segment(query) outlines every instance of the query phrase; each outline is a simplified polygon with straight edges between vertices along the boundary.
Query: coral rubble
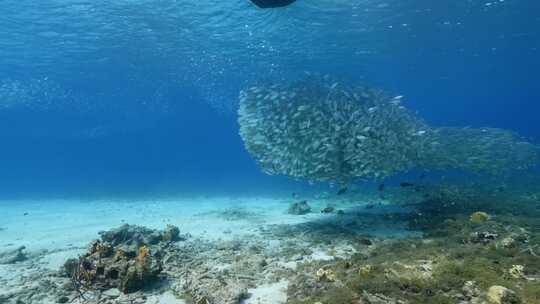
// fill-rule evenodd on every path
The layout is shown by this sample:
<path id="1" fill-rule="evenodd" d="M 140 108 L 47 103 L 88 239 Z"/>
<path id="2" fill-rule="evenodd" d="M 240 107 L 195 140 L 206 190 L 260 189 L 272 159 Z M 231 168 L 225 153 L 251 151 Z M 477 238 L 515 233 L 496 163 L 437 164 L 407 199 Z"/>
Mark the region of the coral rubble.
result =
<path id="1" fill-rule="evenodd" d="M 478 211 L 471 214 L 470 219 L 471 222 L 477 224 L 481 224 L 485 222 L 489 219 L 489 215 L 487 213 L 479 211 Z"/>
<path id="2" fill-rule="evenodd" d="M 213 240 L 180 235 L 176 227 L 170 226 L 163 231 L 128 225 L 102 233 L 100 239 L 92 242 L 85 254 L 67 263 L 61 272 L 44 270 L 34 255 L 20 263 L 1 267 L 28 267 L 19 277 L 17 285 L 0 278 L 0 303 L 80 303 L 90 304 L 157 303 L 160 296 L 180 298 L 187 303 L 224 304 L 237 304 L 248 298 L 256 302 L 261 295 L 251 295 L 259 288 L 280 282 L 280 296 L 290 304 L 330 303 L 335 304 L 409 304 L 454 304 L 537 304 L 540 300 L 540 210 L 536 196 L 540 192 L 528 189 L 524 192 L 509 190 L 501 191 L 496 184 L 491 190 L 473 182 L 469 185 L 424 185 L 416 190 L 398 188 L 403 195 L 392 192 L 393 202 L 415 206 L 405 212 L 387 211 L 377 215 L 373 209 L 351 208 L 341 200 L 330 202 L 340 209 L 347 208 L 345 215 L 313 213 L 320 219 L 304 223 L 261 225 L 259 233 L 254 232 L 246 237 Z M 398 223 L 418 233 L 391 238 L 366 234 L 364 228 L 379 225 L 386 227 Z M 480 210 L 490 215 L 489 220 L 473 222 L 470 215 Z M 6 293 L 3 284 L 12 287 Z M 386 191 L 394 191 L 390 185 Z"/>
<path id="3" fill-rule="evenodd" d="M 540 246 L 540 236 L 538 232 L 540 209 L 534 207 L 535 202 L 529 203 L 523 200 L 516 201 L 517 196 L 504 193 L 493 194 L 484 192 L 476 184 L 474 196 L 464 185 L 462 191 L 450 192 L 445 191 L 446 195 L 434 201 L 424 195 L 425 203 L 418 206 L 418 212 L 407 219 L 411 226 L 424 232 L 423 238 L 408 238 L 374 243 L 375 249 L 355 255 L 351 258 L 326 263 L 322 269 L 318 263 L 303 263 L 302 268 L 305 273 L 314 269 L 331 270 L 339 284 L 323 280 L 313 281 L 304 275 L 295 277 L 290 286 L 289 302 L 294 303 L 382 303 L 450 303 L 474 304 L 517 303 L 531 304 L 540 301 L 540 265 L 537 251 Z M 470 210 L 477 210 L 481 208 L 497 216 L 488 221 L 470 222 Z M 506 212 L 507 208 L 511 210 L 519 207 L 527 211 L 519 215 Z M 482 199 L 490 201 L 490 205 L 485 205 Z M 468 199 L 475 197 L 477 201 Z"/>
<path id="4" fill-rule="evenodd" d="M 516 295 L 513 291 L 505 287 L 501 286 L 495 286 L 490 287 L 487 292 L 486 299 L 489 304 L 514 304 L 521 303 L 520 299 Z"/>
<path id="5" fill-rule="evenodd" d="M 77 259 L 71 259 L 66 262 L 64 268 L 67 275 L 72 278 L 78 288 L 99 289 L 117 288 L 124 293 L 134 292 L 147 286 L 156 281 L 163 268 L 162 261 L 162 250 L 170 243 L 180 239 L 179 231 L 177 227 L 169 225 L 164 231 L 156 231 L 143 227 L 127 225 L 101 233 L 101 239 L 93 241 L 85 254 Z"/>

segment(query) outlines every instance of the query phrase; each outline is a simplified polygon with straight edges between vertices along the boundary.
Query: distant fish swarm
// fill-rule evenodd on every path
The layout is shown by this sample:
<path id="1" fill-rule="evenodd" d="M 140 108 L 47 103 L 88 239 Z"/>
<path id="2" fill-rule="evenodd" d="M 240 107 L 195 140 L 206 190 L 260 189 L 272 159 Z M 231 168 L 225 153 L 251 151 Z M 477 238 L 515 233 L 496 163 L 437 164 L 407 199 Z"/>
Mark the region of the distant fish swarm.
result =
<path id="1" fill-rule="evenodd" d="M 311 77 L 305 80 L 285 85 L 253 86 L 241 91 L 238 115 L 241 136 L 248 151 L 256 160 L 264 172 L 272 175 L 280 174 L 311 181 L 324 181 L 337 182 L 344 185 L 356 178 L 380 179 L 416 167 L 457 168 L 479 172 L 495 173 L 509 169 L 523 169 L 535 165 L 538 158 L 538 147 L 521 140 L 511 132 L 498 129 L 433 128 L 402 105 L 402 96 L 391 97 L 380 90 L 363 86 L 349 87 L 328 78 Z"/>
<path id="2" fill-rule="evenodd" d="M 523 139 L 512 131 L 495 128 L 467 128 L 443 127 L 434 129 L 434 139 L 427 150 L 423 151 L 422 161 L 418 166 L 437 169 L 455 168 L 469 171 L 497 175 L 512 170 L 526 170 L 537 165 L 539 157 L 539 148 Z"/>

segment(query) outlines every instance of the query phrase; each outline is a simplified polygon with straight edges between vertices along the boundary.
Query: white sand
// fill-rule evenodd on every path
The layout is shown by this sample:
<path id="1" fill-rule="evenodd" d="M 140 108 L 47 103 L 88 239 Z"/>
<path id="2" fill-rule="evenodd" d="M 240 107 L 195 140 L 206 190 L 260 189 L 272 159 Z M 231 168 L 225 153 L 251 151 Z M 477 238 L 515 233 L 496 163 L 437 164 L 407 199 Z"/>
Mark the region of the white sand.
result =
<path id="1" fill-rule="evenodd" d="M 250 294 L 250 298 L 245 301 L 244 304 L 282 304 L 286 303 L 287 299 L 287 293 L 288 281 L 284 280 L 276 283 L 262 285 L 254 289 L 249 289 L 248 291 Z"/>
<path id="2" fill-rule="evenodd" d="M 157 296 L 152 296 L 148 297 L 145 303 L 148 304 L 187 304 L 184 300 L 178 299 L 170 292 L 165 292 L 164 294 Z"/>
<path id="3" fill-rule="evenodd" d="M 251 198 L 225 198 L 216 198 L 175 199 L 156 201 L 65 201 L 61 200 L 51 201 L 0 201 L 0 227 L 6 229 L 0 232 L 0 250 L 23 245 L 30 251 L 68 249 L 75 247 L 85 247 L 89 241 L 98 237 L 98 232 L 120 226 L 124 223 L 143 225 L 152 228 L 163 229 L 167 223 L 179 226 L 181 232 L 210 239 L 229 239 L 258 232 L 258 228 L 267 224 L 295 224 L 322 217 L 317 213 L 301 216 L 285 214 L 289 202 L 279 199 Z M 220 216 L 220 211 L 238 209 L 257 214 L 257 217 L 248 217 L 244 220 L 228 220 Z"/>
<path id="4" fill-rule="evenodd" d="M 85 253 L 85 249 L 81 248 L 79 249 L 72 249 L 60 250 L 56 252 L 53 252 L 46 254 L 40 256 L 38 262 L 40 266 L 46 269 L 53 270 L 58 270 L 64 264 L 67 259 L 76 257 Z"/>
<path id="5" fill-rule="evenodd" d="M 300 216 L 285 213 L 292 199 L 248 197 L 244 198 L 222 197 L 220 198 L 205 198 L 128 201 L 111 200 L 87 201 L 62 200 L 46 201 L 0 201 L 0 229 L 0 251 L 21 246 L 26 246 L 28 252 L 40 257 L 31 261 L 40 267 L 53 270 L 59 268 L 67 258 L 74 257 L 84 252 L 85 248 L 91 240 L 98 238 L 98 232 L 117 227 L 125 223 L 142 225 L 152 228 L 163 229 L 168 223 L 178 226 L 181 232 L 212 240 L 227 239 L 260 234 L 260 228 L 274 224 L 296 224 L 314 221 L 320 221 L 324 226 L 325 221 L 332 221 L 337 215 L 322 214 L 316 211 L 326 206 L 327 200 L 310 200 L 309 203 L 315 212 Z M 252 296 L 245 304 L 285 303 L 286 297 L 287 281 L 266 285 L 250 290 Z M 26 274 L 16 265 L 0 265 L 0 285 L 4 285 L 0 290 L 0 294 L 17 287 L 17 280 Z M 366 233 L 375 233 L 380 235 L 409 233 L 401 227 L 384 223 L 373 227 L 367 227 Z M 150 298 L 148 303 L 184 304 L 171 294 Z M 335 258 L 325 251 L 315 249 L 313 255 L 307 258 L 313 260 L 330 260 Z M 245 212 L 245 216 L 232 220 L 224 217 L 223 210 L 238 210 Z M 268 239 L 268 246 L 280 246 L 280 241 Z M 376 211 L 364 209 L 366 213 L 385 212 L 389 210 Z M 293 261 L 287 266 L 294 268 L 297 264 Z"/>

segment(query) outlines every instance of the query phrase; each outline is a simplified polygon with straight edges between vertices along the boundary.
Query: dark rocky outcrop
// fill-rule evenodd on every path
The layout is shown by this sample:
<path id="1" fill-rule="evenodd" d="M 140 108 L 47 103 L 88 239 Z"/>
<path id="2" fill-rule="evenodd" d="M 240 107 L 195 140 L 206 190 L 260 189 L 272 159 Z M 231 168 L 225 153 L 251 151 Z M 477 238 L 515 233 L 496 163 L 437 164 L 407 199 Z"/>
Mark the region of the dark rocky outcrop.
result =
<path id="1" fill-rule="evenodd" d="M 125 224 L 118 228 L 100 233 L 101 239 L 93 241 L 85 254 L 77 259 L 69 259 L 64 266 L 64 274 L 72 278 L 75 284 L 86 288 L 99 289 L 118 288 L 121 292 L 128 293 L 140 290 L 156 281 L 163 268 L 162 257 L 163 250 L 171 243 L 182 239 L 179 229 L 175 226 L 169 225 L 162 231 L 155 230 L 144 227 Z"/>

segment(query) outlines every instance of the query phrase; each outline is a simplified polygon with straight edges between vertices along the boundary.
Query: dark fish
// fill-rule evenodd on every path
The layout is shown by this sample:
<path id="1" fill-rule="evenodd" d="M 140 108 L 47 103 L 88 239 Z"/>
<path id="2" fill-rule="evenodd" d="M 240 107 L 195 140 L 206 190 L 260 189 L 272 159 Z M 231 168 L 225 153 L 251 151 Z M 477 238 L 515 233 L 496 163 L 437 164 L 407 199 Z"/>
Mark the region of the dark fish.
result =
<path id="1" fill-rule="evenodd" d="M 321 213 L 331 213 L 335 210 L 334 209 L 333 207 L 327 207 L 323 209 L 322 208 Z"/>
<path id="2" fill-rule="evenodd" d="M 344 188 L 340 188 L 337 193 L 337 195 L 341 195 L 345 194 L 348 190 L 348 188 L 346 187 L 342 187 Z"/>
<path id="3" fill-rule="evenodd" d="M 384 183 L 381 183 L 380 185 L 379 183 L 378 190 L 379 191 L 381 192 L 384 191 L 385 187 L 385 184 Z"/>
<path id="4" fill-rule="evenodd" d="M 291 4 L 297 0 L 251 0 L 252 4 L 253 3 L 260 8 L 272 8 L 283 7 Z"/>
<path id="5" fill-rule="evenodd" d="M 363 245 L 369 246 L 373 244 L 373 243 L 369 238 L 365 237 L 360 237 L 358 240 L 359 243 Z"/>
<path id="6" fill-rule="evenodd" d="M 415 185 L 413 183 L 405 182 L 401 182 L 400 185 L 402 187 L 411 187 Z"/>

